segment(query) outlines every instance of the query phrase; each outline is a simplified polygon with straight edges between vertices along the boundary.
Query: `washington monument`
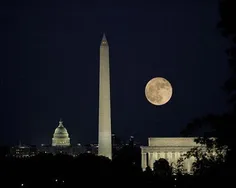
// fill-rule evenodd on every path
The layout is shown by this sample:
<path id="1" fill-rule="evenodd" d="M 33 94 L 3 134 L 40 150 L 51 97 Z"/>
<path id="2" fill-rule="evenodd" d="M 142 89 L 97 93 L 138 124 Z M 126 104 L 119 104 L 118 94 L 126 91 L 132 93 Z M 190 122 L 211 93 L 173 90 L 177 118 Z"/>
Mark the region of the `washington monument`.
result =
<path id="1" fill-rule="evenodd" d="M 109 158 L 110 159 L 112 158 L 111 135 L 111 117 L 110 96 L 110 80 L 109 59 L 109 49 L 108 42 L 107 42 L 105 34 L 103 34 L 103 36 L 100 47 L 100 60 L 99 81 L 99 122 L 98 149 L 98 155 L 104 156 Z"/>

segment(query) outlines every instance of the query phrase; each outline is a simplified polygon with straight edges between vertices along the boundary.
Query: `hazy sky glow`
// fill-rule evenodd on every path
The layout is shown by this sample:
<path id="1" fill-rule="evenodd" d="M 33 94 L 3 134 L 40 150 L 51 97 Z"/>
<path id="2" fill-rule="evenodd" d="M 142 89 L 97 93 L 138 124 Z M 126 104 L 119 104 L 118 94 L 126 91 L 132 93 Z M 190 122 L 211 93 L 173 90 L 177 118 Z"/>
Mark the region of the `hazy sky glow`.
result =
<path id="1" fill-rule="evenodd" d="M 112 111 L 112 128 L 115 133 L 123 138 L 133 135 L 144 144 L 149 136 L 177 136 L 182 128 L 194 118 L 211 112 L 215 113 L 222 112 L 225 107 L 226 100 L 225 95 L 221 88 L 227 76 L 228 67 L 225 52 L 225 43 L 216 27 L 217 22 L 219 21 L 217 1 L 202 1 L 196 0 L 188 1 L 180 0 L 156 1 L 156 4 L 143 5 L 134 3 L 126 6 L 116 6 L 103 3 L 97 4 L 81 4 L 76 1 L 55 1 L 49 3 L 41 1 L 39 5 L 36 1 L 25 4 L 18 1 L 14 3 L 6 2 L 1 7 L 1 20 L 3 24 L 1 31 L 1 59 L 0 78 L 1 122 L 0 143 L 7 144 L 17 143 L 19 139 L 26 143 L 38 144 L 43 143 L 51 143 L 51 138 L 60 118 L 62 118 L 71 138 L 72 143 L 83 142 L 81 143 L 97 142 L 98 116 L 98 87 L 99 47 L 103 31 L 105 32 L 109 43 L 110 49 L 111 87 Z M 171 101 L 165 105 L 157 107 L 152 105 L 146 100 L 144 92 L 145 85 L 151 78 L 160 76 L 169 80 L 173 87 L 173 95 Z"/>

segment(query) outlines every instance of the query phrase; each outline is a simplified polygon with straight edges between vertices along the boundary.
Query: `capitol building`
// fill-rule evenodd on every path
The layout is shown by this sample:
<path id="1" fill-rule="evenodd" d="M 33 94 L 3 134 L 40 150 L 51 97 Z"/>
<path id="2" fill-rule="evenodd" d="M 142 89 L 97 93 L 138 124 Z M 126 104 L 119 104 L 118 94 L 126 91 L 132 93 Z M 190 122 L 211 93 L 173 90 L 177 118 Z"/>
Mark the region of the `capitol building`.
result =
<path id="1" fill-rule="evenodd" d="M 52 142 L 52 146 L 59 147 L 57 146 L 62 147 L 70 146 L 70 140 L 69 135 L 66 128 L 63 125 L 62 119 L 61 121 L 60 119 L 58 127 L 55 130 L 55 131 L 53 135 Z"/>
<path id="2" fill-rule="evenodd" d="M 79 143 L 75 145 L 73 145 L 71 144 L 71 140 L 69 136 L 69 134 L 61 119 L 60 120 L 52 136 L 52 141 L 51 145 L 44 145 L 43 143 L 39 149 L 39 152 L 46 153 L 59 154 L 57 153 L 69 154 L 67 155 L 77 156 L 82 153 L 88 153 L 97 154 L 97 145 L 95 144 L 91 144 L 84 146 L 83 146 Z"/>
<path id="3" fill-rule="evenodd" d="M 57 155 L 55 154 L 67 154 L 75 157 L 82 153 L 86 153 L 97 154 L 98 150 L 98 148 L 97 144 L 93 144 L 81 145 L 80 143 L 73 145 L 72 146 L 68 131 L 64 125 L 62 120 L 60 120 L 57 126 L 52 135 L 52 143 L 50 144 L 42 144 L 39 146 L 32 146 L 26 145 L 19 143 L 19 145 L 10 148 L 10 156 L 21 158 L 30 157 L 34 156 L 40 153 Z"/>

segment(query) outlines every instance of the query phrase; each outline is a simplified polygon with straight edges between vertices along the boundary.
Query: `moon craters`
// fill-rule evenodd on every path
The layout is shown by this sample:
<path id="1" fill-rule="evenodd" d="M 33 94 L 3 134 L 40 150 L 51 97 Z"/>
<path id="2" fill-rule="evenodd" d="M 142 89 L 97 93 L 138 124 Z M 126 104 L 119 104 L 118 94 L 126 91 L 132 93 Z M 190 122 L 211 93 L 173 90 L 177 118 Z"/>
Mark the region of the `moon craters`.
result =
<path id="1" fill-rule="evenodd" d="M 156 77 L 156 78 L 151 79 L 147 84 L 145 88 L 145 94 L 148 101 L 154 105 L 162 105 L 168 102 L 170 99 L 172 95 L 172 87 L 168 80 L 167 80 L 164 78 L 160 77 Z"/>

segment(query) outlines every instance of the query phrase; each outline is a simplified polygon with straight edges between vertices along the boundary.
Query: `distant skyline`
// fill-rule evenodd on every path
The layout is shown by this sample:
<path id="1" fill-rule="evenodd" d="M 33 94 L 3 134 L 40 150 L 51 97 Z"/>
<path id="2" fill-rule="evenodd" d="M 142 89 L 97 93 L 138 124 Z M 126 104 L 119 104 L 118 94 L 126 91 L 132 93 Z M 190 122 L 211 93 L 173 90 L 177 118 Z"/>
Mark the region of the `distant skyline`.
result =
<path id="1" fill-rule="evenodd" d="M 131 134 L 139 141 L 146 145 L 147 137 L 170 136 L 179 136 L 179 132 L 190 122 L 195 118 L 212 113 L 220 113 L 226 110 L 226 95 L 222 89 L 223 84 L 229 75 L 227 59 L 225 52 L 226 42 L 216 27 L 219 20 L 218 1 L 203 1 L 194 0 L 190 2 L 182 0 L 168 0 L 164 2 L 158 0 L 151 4 L 140 4 L 133 2 L 125 7 L 100 2 L 89 5 L 74 1 L 66 2 L 61 0 L 40 3 L 34 2 L 24 4 L 18 1 L 14 4 L 6 1 L 1 8 L 3 26 L 1 30 L 1 60 L 0 79 L 1 121 L 0 144 L 7 144 L 28 143 L 36 144 L 49 143 L 61 117 L 70 135 L 71 143 L 97 143 L 98 137 L 98 104 L 99 62 L 99 48 L 103 33 L 105 32 L 110 45 L 111 97 L 112 132 L 123 139 L 127 139 Z M 163 77 L 170 81 L 173 88 L 173 96 L 167 104 L 162 106 L 153 106 L 146 100 L 144 91 L 146 83 L 152 78 L 158 76 Z"/>

